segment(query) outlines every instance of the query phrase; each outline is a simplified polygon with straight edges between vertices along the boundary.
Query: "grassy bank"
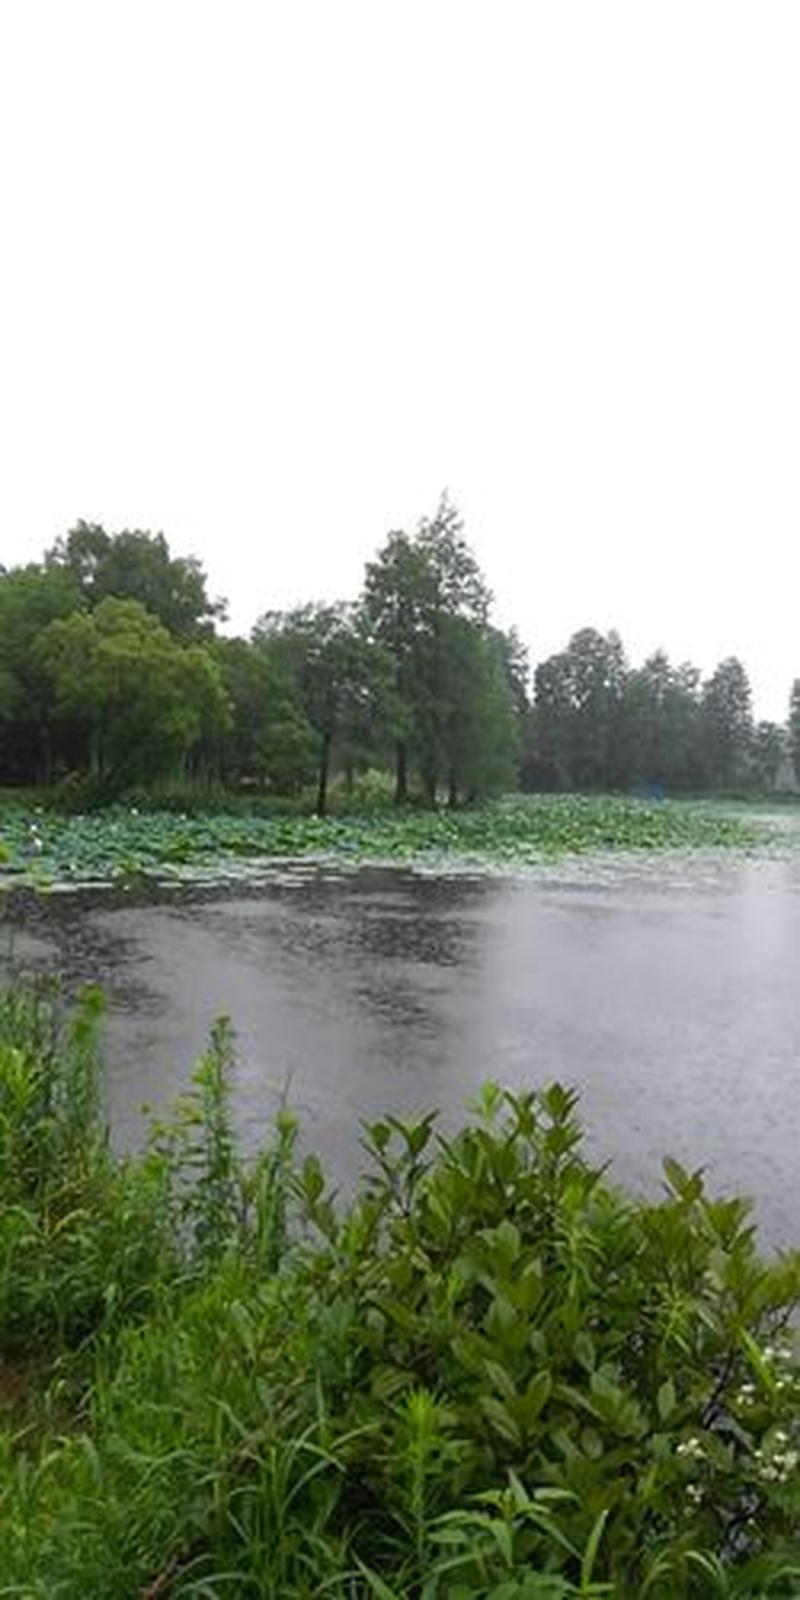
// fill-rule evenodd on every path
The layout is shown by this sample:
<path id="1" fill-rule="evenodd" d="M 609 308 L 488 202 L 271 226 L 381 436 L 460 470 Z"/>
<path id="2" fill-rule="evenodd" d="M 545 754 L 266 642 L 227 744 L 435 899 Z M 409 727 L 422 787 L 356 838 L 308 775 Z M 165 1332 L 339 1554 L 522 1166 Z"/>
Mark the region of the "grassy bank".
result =
<path id="1" fill-rule="evenodd" d="M 621 1600 L 796 1596 L 800 1579 L 800 1369 L 786 1329 L 800 1292 L 800 1258 L 760 1264 L 744 1204 L 708 1198 L 700 1177 L 667 1164 L 668 1193 L 659 1205 L 629 1200 L 584 1160 L 573 1097 L 561 1087 L 515 1096 L 487 1086 L 472 1118 L 452 1140 L 437 1139 L 433 1118 L 376 1122 L 365 1131 L 367 1173 L 351 1203 L 338 1205 L 316 1160 L 296 1161 L 293 1119 L 282 1116 L 257 1161 L 239 1161 L 228 1118 L 229 1028 L 220 1022 L 174 1121 L 155 1128 L 146 1153 L 124 1162 L 112 1156 L 97 1107 L 99 995 L 89 992 L 71 1017 L 44 994 L 19 991 L 0 1004 L 0 1594 L 30 1600 L 104 1600 L 261 1596 L 282 1600 L 552 1600 L 609 1594 Z"/>
<path id="2" fill-rule="evenodd" d="M 251 816 L 218 812 L 188 817 L 118 808 L 87 816 L 62 815 L 6 800 L 0 802 L 0 884 L 31 883 L 43 886 L 117 880 L 143 875 L 161 877 L 193 869 L 221 870 L 233 861 L 319 855 L 345 862 L 390 861 L 408 865 L 417 861 L 457 860 L 520 865 L 593 850 L 642 851 L 711 848 L 753 848 L 769 836 L 764 824 L 711 803 L 681 802 L 652 803 L 615 797 L 515 797 L 455 812 L 385 811 L 367 815 L 336 818 Z"/>

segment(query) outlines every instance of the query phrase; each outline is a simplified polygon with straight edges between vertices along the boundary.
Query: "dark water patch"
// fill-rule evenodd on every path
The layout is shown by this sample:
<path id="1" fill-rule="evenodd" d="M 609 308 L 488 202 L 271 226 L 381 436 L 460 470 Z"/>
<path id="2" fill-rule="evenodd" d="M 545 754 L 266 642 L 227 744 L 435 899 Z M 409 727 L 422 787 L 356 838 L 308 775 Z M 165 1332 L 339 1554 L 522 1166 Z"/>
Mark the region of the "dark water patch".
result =
<path id="1" fill-rule="evenodd" d="M 345 1181 L 359 1158 L 357 1118 L 436 1105 L 452 1116 L 487 1076 L 518 1085 L 559 1078 L 579 1086 L 594 1155 L 612 1159 L 620 1181 L 651 1188 L 667 1151 L 691 1166 L 707 1161 L 713 1186 L 754 1194 L 764 1240 L 787 1245 L 800 1235 L 800 866 L 795 854 L 781 860 L 669 861 L 592 861 L 524 878 L 426 876 L 390 868 L 346 874 L 309 868 L 233 894 L 206 888 L 62 899 L 18 920 L 18 938 L 31 940 L 36 963 L 55 959 L 69 982 L 99 978 L 109 993 L 107 1098 L 119 1143 L 140 1138 L 142 1101 L 162 1104 L 184 1086 L 216 1012 L 229 1012 L 239 1033 L 233 1098 L 243 1139 L 255 1144 L 285 1089 L 335 1173 Z"/>

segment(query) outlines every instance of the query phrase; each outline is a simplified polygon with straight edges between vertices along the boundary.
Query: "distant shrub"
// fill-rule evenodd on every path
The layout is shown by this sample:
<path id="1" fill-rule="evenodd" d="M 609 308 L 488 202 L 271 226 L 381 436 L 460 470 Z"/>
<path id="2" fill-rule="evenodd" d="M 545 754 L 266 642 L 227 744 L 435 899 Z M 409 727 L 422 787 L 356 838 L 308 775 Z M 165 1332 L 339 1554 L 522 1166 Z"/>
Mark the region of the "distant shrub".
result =
<path id="1" fill-rule="evenodd" d="M 87 814 L 103 810 L 117 801 L 121 792 L 119 780 L 105 775 L 96 775 L 85 772 L 70 772 L 56 783 L 50 793 L 50 808 L 70 814 Z"/>
<path id="2" fill-rule="evenodd" d="M 337 778 L 331 787 L 329 799 L 331 809 L 341 813 L 369 813 L 391 807 L 394 802 L 394 780 L 389 772 L 375 768 L 370 768 L 355 775 L 349 787 L 342 778 Z"/>

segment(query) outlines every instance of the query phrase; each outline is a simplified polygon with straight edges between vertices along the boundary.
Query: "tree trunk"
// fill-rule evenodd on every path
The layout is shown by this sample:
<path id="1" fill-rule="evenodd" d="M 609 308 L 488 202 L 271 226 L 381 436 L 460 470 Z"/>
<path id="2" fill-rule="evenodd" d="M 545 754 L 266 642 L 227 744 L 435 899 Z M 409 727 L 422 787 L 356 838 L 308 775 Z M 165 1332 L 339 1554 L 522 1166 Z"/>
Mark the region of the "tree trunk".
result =
<path id="1" fill-rule="evenodd" d="M 456 769 L 451 766 L 448 773 L 448 795 L 447 804 L 449 809 L 455 809 L 458 804 L 458 782 Z"/>
<path id="2" fill-rule="evenodd" d="M 426 805 L 432 809 L 435 809 L 437 801 L 437 773 L 434 767 L 426 766 L 423 770 L 423 790 Z"/>
<path id="3" fill-rule="evenodd" d="M 320 756 L 317 797 L 315 810 L 317 815 L 321 817 L 326 816 L 327 802 L 327 791 L 330 761 L 331 735 L 327 732 L 323 738 Z"/>
<path id="4" fill-rule="evenodd" d="M 49 787 L 52 781 L 53 771 L 52 738 L 48 724 L 42 724 L 41 729 L 40 743 L 42 756 L 41 775 L 41 780 L 44 785 Z"/>
<path id="5" fill-rule="evenodd" d="M 405 741 L 398 740 L 396 746 L 396 771 L 395 804 L 400 805 L 407 803 L 408 793 L 407 747 Z"/>

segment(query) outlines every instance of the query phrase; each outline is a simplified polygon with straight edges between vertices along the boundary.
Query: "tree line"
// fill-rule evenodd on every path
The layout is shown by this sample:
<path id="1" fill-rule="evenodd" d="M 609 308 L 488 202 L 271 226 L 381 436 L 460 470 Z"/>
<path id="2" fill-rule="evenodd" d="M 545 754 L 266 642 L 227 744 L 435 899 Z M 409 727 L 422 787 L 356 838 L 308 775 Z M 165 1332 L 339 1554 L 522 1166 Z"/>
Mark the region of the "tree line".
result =
<path id="1" fill-rule="evenodd" d="M 737 657 L 722 661 L 706 681 L 690 663 L 673 666 L 662 650 L 631 669 L 618 634 L 584 628 L 530 675 L 527 652 L 515 630 L 494 624 L 490 594 L 455 507 L 446 498 L 412 531 L 391 531 L 367 567 L 358 599 L 264 611 L 247 640 L 221 634 L 225 604 L 209 597 L 206 575 L 195 557 L 174 557 L 164 536 L 136 530 L 114 534 L 82 521 L 34 563 L 0 570 L 0 784 L 67 784 L 102 800 L 166 777 L 245 785 L 278 795 L 299 794 L 312 784 L 317 811 L 325 812 L 334 776 L 352 792 L 357 776 L 372 767 L 391 773 L 395 801 L 458 802 L 509 789 L 771 789 L 790 760 L 800 778 L 800 679 L 793 685 L 788 726 L 753 721 L 748 676 Z"/>
<path id="2" fill-rule="evenodd" d="M 535 669 L 530 741 L 522 775 L 531 788 L 628 789 L 637 787 L 656 792 L 770 791 L 793 774 L 800 781 L 800 679 L 792 687 L 788 725 L 753 720 L 751 687 L 743 664 L 735 655 L 722 660 L 705 680 L 692 663 L 673 664 L 664 650 L 656 650 L 638 669 L 629 667 L 619 634 L 587 628 L 575 632 L 566 649 L 549 657 Z"/>

